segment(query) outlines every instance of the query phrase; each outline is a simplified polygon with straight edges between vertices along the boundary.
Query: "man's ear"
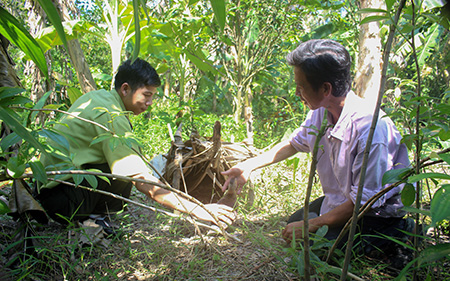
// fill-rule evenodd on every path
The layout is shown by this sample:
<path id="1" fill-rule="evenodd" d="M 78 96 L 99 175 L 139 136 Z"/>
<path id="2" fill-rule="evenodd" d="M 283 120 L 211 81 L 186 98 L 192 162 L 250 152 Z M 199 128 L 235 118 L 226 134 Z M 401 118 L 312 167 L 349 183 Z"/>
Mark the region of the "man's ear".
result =
<path id="1" fill-rule="evenodd" d="M 332 94 L 332 90 L 333 88 L 331 83 L 329 82 L 325 82 L 322 84 L 322 88 L 324 96 L 328 96 Z"/>
<path id="2" fill-rule="evenodd" d="M 125 82 L 125 83 L 122 84 L 120 88 L 121 93 L 124 98 L 126 96 L 132 93 L 131 88 L 129 84 Z"/>

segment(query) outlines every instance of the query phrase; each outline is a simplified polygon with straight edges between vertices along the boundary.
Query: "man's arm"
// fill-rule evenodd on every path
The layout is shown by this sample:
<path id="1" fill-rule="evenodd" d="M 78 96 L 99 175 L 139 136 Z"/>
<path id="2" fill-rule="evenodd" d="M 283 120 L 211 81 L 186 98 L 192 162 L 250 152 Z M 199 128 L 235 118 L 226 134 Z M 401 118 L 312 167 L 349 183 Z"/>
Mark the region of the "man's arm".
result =
<path id="1" fill-rule="evenodd" d="M 229 176 L 223 186 L 223 190 L 227 189 L 228 185 L 232 178 L 237 178 L 238 193 L 247 181 L 249 176 L 252 171 L 281 161 L 286 159 L 292 156 L 297 153 L 297 150 L 292 146 L 288 140 L 281 142 L 274 147 L 268 151 L 256 157 L 252 158 L 240 163 L 228 170 L 221 173 L 225 176 Z"/>
<path id="2" fill-rule="evenodd" d="M 203 208 L 195 203 L 188 200 L 167 189 L 145 183 L 138 182 L 134 182 L 134 184 L 138 190 L 153 200 L 166 207 L 177 210 L 184 213 L 190 214 L 199 219 L 204 221 L 215 222 L 215 219 Z M 217 217 L 219 221 L 230 225 L 234 220 L 236 216 L 232 208 L 225 205 L 217 204 L 206 204 L 205 207 L 213 214 Z M 135 176 L 134 178 L 146 179 L 155 182 L 159 182 L 159 180 L 152 176 L 147 175 L 146 177 L 142 176 Z"/>
<path id="3" fill-rule="evenodd" d="M 343 226 L 351 217 L 353 213 L 354 205 L 352 201 L 348 200 L 327 213 L 317 217 L 309 220 L 309 232 L 316 232 L 321 226 L 327 225 L 331 228 Z M 290 223 L 286 227 L 282 232 L 282 237 L 288 242 L 292 241 L 295 231 L 295 239 L 303 239 L 303 230 L 304 220 Z"/>

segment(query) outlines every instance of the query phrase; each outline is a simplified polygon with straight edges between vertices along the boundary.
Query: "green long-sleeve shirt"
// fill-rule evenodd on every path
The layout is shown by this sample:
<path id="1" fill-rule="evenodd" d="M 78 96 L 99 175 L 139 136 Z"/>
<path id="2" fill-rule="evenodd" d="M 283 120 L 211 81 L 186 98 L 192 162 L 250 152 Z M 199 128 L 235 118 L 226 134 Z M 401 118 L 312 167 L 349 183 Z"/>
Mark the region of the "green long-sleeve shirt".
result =
<path id="1" fill-rule="evenodd" d="M 112 173 L 127 176 L 132 176 L 138 174 L 151 173 L 143 160 L 128 145 L 118 142 L 111 148 L 111 139 L 105 139 L 96 143 L 91 145 L 92 141 L 97 137 L 108 132 L 107 130 L 97 125 L 79 119 L 69 115 L 65 115 L 60 121 L 62 123 L 55 126 L 55 130 L 65 137 L 69 143 L 72 162 L 76 168 L 81 169 L 87 164 L 108 164 Z M 117 135 L 122 136 L 128 135 L 132 133 L 132 129 L 126 111 L 125 107 L 118 93 L 114 89 L 110 92 L 103 90 L 98 90 L 87 93 L 79 98 L 69 109 L 68 112 L 79 117 L 95 122 L 109 129 Z M 49 169 L 58 169 L 58 164 L 63 161 L 59 158 L 52 156 L 49 158 L 43 156 L 41 162 L 47 167 L 57 165 Z M 56 185 L 53 181 L 44 187 L 52 187 Z M 132 145 L 135 150 L 139 149 L 136 145 Z"/>

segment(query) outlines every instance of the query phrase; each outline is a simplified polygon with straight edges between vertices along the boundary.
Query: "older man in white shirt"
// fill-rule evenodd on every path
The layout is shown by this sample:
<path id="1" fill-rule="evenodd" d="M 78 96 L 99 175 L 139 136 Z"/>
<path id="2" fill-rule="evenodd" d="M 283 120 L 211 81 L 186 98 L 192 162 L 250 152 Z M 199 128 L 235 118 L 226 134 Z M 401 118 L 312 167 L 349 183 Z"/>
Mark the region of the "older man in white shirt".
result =
<path id="1" fill-rule="evenodd" d="M 294 133 L 289 140 L 280 143 L 267 152 L 237 165 L 222 174 L 229 176 L 228 181 L 236 177 L 239 187 L 243 186 L 253 170 L 281 161 L 299 152 L 312 152 L 316 138 L 317 128 L 320 128 L 324 117 L 324 111 L 327 110 L 327 127 L 325 135 L 320 141 L 317 169 L 324 195 L 310 204 L 309 232 L 314 232 L 324 225 L 330 227 L 326 237 L 330 239 L 335 239 L 344 225 L 352 215 L 358 187 L 364 152 L 373 116 L 373 107 L 352 92 L 350 71 L 351 61 L 348 51 L 340 44 L 332 40 L 311 40 L 301 44 L 287 56 L 288 63 L 294 67 L 295 81 L 297 86 L 296 93 L 311 110 L 303 124 Z M 392 121 L 382 113 L 379 118 L 370 150 L 367 173 L 363 191 L 362 203 L 366 202 L 375 194 L 384 188 L 382 184 L 382 176 L 386 171 L 410 166 L 406 145 L 401 143 L 401 136 Z M 371 235 L 381 233 L 391 236 L 400 237 L 404 236 L 402 230 L 411 231 L 411 223 L 403 218 L 405 214 L 399 195 L 402 185 L 390 191 L 377 201 L 359 224 L 360 233 Z M 303 207 L 289 218 L 288 223 L 281 236 L 288 242 L 294 238 L 301 239 L 303 226 Z M 381 247 L 389 244 L 389 240 L 380 237 L 376 239 L 370 238 L 366 240 L 365 246 Z M 228 187 L 226 181 L 224 188 Z"/>

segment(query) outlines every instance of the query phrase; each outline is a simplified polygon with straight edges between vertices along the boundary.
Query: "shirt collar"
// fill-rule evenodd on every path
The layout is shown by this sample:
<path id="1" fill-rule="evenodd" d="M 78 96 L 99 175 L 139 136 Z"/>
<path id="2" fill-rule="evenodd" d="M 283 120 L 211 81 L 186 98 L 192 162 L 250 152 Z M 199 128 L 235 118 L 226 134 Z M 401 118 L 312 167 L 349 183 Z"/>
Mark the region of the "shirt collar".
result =
<path id="1" fill-rule="evenodd" d="M 122 111 L 126 111 L 126 109 L 121 97 L 120 96 L 116 90 L 114 89 L 113 88 L 110 92 L 115 98 L 118 102 L 118 103 L 120 106 Z"/>
<path id="2" fill-rule="evenodd" d="M 356 108 L 358 108 L 361 98 L 357 96 L 353 91 L 349 91 L 346 96 L 344 106 L 337 122 L 329 131 L 329 135 L 333 137 L 342 141 L 344 140 L 346 128 L 351 125 L 352 116 L 356 113 Z M 329 112 L 328 116 L 329 124 L 331 116 Z"/>

